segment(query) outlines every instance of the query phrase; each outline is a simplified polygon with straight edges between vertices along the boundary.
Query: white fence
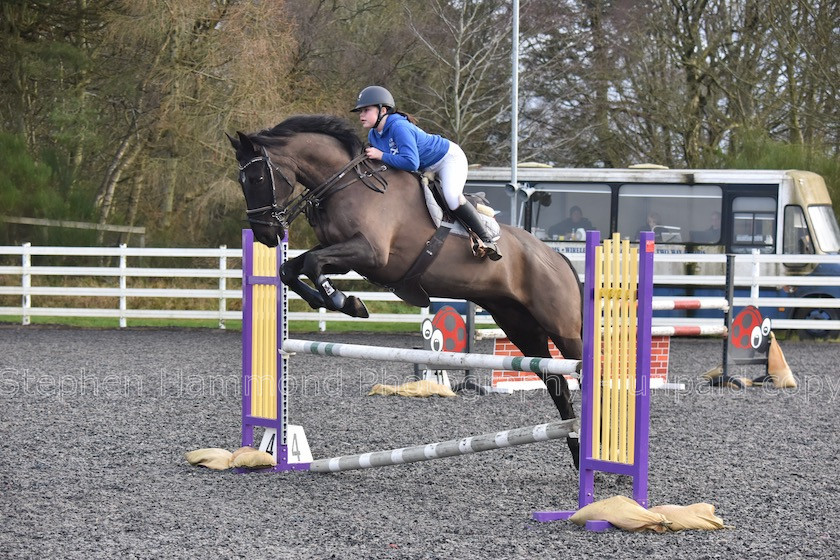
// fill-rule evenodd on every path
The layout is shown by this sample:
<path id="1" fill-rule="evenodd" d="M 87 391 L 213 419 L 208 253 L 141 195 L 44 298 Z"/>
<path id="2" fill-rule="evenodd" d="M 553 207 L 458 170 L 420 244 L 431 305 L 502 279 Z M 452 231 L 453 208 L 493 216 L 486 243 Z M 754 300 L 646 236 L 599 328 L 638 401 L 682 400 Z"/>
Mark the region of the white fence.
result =
<path id="1" fill-rule="evenodd" d="M 95 317 L 118 318 L 120 326 L 126 327 L 131 319 L 200 319 L 217 321 L 220 328 L 225 328 L 225 321 L 241 319 L 237 304 L 229 310 L 229 300 L 241 300 L 241 250 L 222 247 L 205 249 L 70 247 L 35 247 L 25 244 L 21 246 L 0 246 L 0 262 L 18 262 L 0 266 L 0 295 L 6 305 L 19 296 L 18 304 L 0 306 L 0 316 L 20 316 L 23 324 L 29 324 L 32 317 Z M 761 308 L 814 308 L 815 299 L 782 297 L 759 298 L 759 287 L 804 286 L 840 286 L 840 276 L 793 275 L 779 274 L 784 265 L 815 263 L 840 264 L 840 256 L 781 256 L 753 254 L 736 257 L 735 285 L 739 288 L 750 286 L 752 297 L 735 297 L 734 305 L 739 306 L 751 304 Z M 726 255 L 680 254 L 662 254 L 656 253 L 654 284 L 720 288 L 726 283 L 722 270 Z M 316 320 L 325 330 L 329 321 L 368 321 L 413 323 L 418 325 L 430 314 L 427 308 L 413 313 L 375 313 L 368 319 L 357 319 L 327 311 L 292 312 L 290 320 Z M 812 321 L 788 319 L 773 321 L 774 328 L 840 330 L 840 320 Z M 654 317 L 654 325 L 692 325 L 721 324 L 721 318 L 676 318 Z M 168 268 L 139 266 L 145 261 L 161 258 L 184 259 L 185 267 Z M 399 301 L 391 292 L 351 292 L 368 301 Z M 164 287 L 130 287 L 130 278 L 155 278 Z M 215 300 L 212 309 L 193 309 L 194 305 L 178 305 L 179 300 Z M 840 299 L 819 299 L 819 309 L 840 310 Z M 579 271 L 583 270 L 583 253 L 567 255 Z M 32 279 L 45 276 L 62 277 L 63 282 L 36 282 Z M 491 317 L 479 314 L 476 319 L 477 325 L 493 325 Z M 165 305 L 137 305 L 147 299 L 167 300 Z M 334 279 L 363 280 L 357 273 L 334 276 Z M 72 297 L 76 307 L 55 305 L 66 297 Z M 695 274 L 677 274 L 673 272 L 693 266 Z M 69 265 L 46 264 L 50 259 L 77 263 Z M 178 281 L 186 283 L 205 287 L 177 287 Z M 104 305 L 103 298 L 115 299 L 117 304 Z M 50 297 L 50 306 L 44 306 L 39 300 Z M 702 274 L 705 270 L 719 270 L 718 274 Z M 77 286 L 82 278 L 91 285 Z M 83 264 L 98 260 L 95 266 Z M 290 292 L 290 299 L 301 299 Z M 291 257 L 302 251 L 290 251 Z M 86 304 L 82 307 L 78 305 L 80 299 Z"/>

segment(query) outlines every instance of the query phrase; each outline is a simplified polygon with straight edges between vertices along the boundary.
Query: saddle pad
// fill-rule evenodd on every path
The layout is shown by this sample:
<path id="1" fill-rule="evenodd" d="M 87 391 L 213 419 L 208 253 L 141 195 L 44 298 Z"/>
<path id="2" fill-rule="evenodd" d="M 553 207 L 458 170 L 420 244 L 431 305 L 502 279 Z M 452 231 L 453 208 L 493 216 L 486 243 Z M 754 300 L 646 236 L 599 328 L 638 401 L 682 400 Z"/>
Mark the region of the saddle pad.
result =
<path id="1" fill-rule="evenodd" d="M 439 228 L 443 220 L 443 210 L 437 202 L 430 188 L 425 185 L 422 185 L 427 208 L 435 226 Z M 492 217 L 480 211 L 478 213 L 489 234 L 494 237 L 500 235 L 500 227 L 497 221 Z M 461 223 L 457 221 L 447 223 L 453 224 L 450 233 L 464 237 L 469 237 L 468 233 Z"/>

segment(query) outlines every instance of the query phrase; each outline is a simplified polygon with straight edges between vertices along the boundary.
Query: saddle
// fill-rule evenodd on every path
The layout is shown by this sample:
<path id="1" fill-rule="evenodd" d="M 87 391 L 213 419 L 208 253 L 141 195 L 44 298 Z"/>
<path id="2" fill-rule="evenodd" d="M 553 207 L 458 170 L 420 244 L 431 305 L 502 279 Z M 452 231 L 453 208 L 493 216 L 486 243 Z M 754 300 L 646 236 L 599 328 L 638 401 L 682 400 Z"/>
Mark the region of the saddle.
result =
<path id="1" fill-rule="evenodd" d="M 417 175 L 422 186 L 427 207 L 430 215 L 436 227 L 440 227 L 442 223 L 446 222 L 450 224 L 452 233 L 462 237 L 475 237 L 452 213 L 445 202 L 439 178 L 431 172 Z M 485 227 L 491 235 L 496 236 L 500 233 L 499 223 L 495 219 L 495 212 L 483 193 L 464 193 L 466 200 L 476 208 Z"/>
<path id="2" fill-rule="evenodd" d="M 446 238 L 450 233 L 471 239 L 471 247 L 474 253 L 483 247 L 483 243 L 452 215 L 445 203 L 439 179 L 431 173 L 417 174 L 423 191 L 429 213 L 437 229 L 434 235 L 427 240 L 424 248 L 401 280 L 387 285 L 389 289 L 406 302 L 421 307 L 430 306 L 429 296 L 420 284 L 420 277 L 436 258 Z M 482 193 L 480 194 L 464 194 L 467 201 L 475 206 L 485 226 L 492 235 L 499 235 L 500 229 L 498 222 L 493 217 L 495 213 Z"/>

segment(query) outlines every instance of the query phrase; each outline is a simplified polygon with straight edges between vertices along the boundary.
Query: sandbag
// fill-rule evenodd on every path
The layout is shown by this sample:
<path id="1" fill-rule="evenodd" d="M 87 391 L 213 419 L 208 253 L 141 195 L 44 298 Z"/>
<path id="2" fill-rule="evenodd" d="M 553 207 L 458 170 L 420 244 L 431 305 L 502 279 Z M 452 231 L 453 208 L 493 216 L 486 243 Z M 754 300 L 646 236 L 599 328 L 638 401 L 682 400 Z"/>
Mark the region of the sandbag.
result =
<path id="1" fill-rule="evenodd" d="M 589 521 L 601 520 L 606 521 L 619 528 L 630 531 L 637 531 L 652 530 L 658 532 L 666 532 L 668 521 L 662 514 L 649 511 L 630 498 L 623 496 L 613 496 L 613 497 L 594 502 L 582 508 L 572 515 L 569 520 L 578 525 L 583 526 Z"/>
<path id="2" fill-rule="evenodd" d="M 725 384 L 729 388 L 733 388 L 737 389 L 743 387 L 749 387 L 753 385 L 753 380 L 747 378 L 730 376 L 729 381 Z M 714 381 L 723 375 L 723 366 L 718 366 L 703 373 L 701 377 L 710 382 L 715 382 L 714 384 L 720 384 Z M 741 383 L 741 387 L 737 385 L 736 381 Z"/>
<path id="3" fill-rule="evenodd" d="M 255 448 L 250 446 L 243 446 L 234 451 L 231 456 L 230 461 L 231 465 L 236 458 L 244 453 L 259 451 Z"/>
<path id="4" fill-rule="evenodd" d="M 230 462 L 230 466 L 236 468 L 263 468 L 272 467 L 277 464 L 272 455 L 264 451 L 252 450 L 250 451 L 245 451 L 239 454 Z"/>
<path id="5" fill-rule="evenodd" d="M 770 345 L 768 353 L 768 374 L 771 377 L 776 388 L 793 388 L 797 387 L 796 381 L 780 347 L 776 340 L 775 335 L 771 330 L 770 337 Z"/>
<path id="6" fill-rule="evenodd" d="M 702 502 L 686 506 L 672 505 L 663 505 L 652 507 L 647 511 L 662 514 L 669 522 L 668 529 L 672 531 L 679 531 L 688 529 L 707 530 L 717 530 L 725 527 L 722 519 L 714 514 L 715 509 L 714 505 Z"/>
<path id="7" fill-rule="evenodd" d="M 443 385 L 427 380 L 421 380 L 395 386 L 391 385 L 378 384 L 374 385 L 368 395 L 378 395 L 387 396 L 392 395 L 412 397 L 427 397 L 431 396 L 450 397 L 458 396 L 449 388 Z"/>
<path id="8" fill-rule="evenodd" d="M 719 377 L 723 374 L 723 370 L 722 366 L 717 366 L 703 373 L 701 376 L 704 380 L 710 381 Z"/>
<path id="9" fill-rule="evenodd" d="M 215 470 L 223 470 L 229 468 L 232 455 L 230 451 L 219 448 L 205 448 L 192 451 L 185 454 L 186 460 L 192 465 L 201 466 Z"/>

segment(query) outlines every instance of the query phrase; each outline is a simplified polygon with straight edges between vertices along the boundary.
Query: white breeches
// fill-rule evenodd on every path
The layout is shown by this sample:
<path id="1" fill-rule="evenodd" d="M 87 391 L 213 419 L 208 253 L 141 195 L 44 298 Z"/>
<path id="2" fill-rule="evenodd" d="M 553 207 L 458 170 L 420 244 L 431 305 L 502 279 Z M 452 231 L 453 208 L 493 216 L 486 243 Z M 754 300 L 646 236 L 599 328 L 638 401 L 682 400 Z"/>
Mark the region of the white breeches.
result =
<path id="1" fill-rule="evenodd" d="M 463 191 L 467 177 L 468 167 L 468 161 L 462 149 L 456 144 L 450 141 L 449 149 L 443 158 L 425 170 L 432 171 L 440 178 L 443 194 L 446 202 L 450 210 L 454 210 L 464 202 Z"/>

